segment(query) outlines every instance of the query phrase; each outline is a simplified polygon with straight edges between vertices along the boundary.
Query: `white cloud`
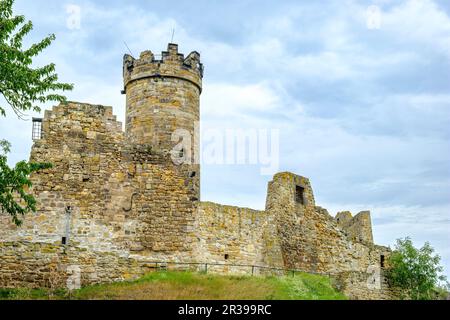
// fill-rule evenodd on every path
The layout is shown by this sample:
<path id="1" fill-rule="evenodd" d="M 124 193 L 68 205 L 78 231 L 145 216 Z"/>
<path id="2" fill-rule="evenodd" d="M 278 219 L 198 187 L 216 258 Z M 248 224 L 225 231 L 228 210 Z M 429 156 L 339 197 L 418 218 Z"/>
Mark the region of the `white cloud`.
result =
<path id="1" fill-rule="evenodd" d="M 205 117 L 211 116 L 216 117 L 228 116 L 233 117 L 242 114 L 242 115 L 249 111 L 258 111 L 263 112 L 275 109 L 280 106 L 280 102 L 276 93 L 267 85 L 263 83 L 253 84 L 240 86 L 227 83 L 212 83 L 207 87 L 202 96 L 202 110 Z"/>
<path id="2" fill-rule="evenodd" d="M 388 32 L 395 33 L 397 37 L 403 41 L 408 41 L 417 44 L 419 43 L 426 46 L 435 47 L 447 55 L 450 55 L 450 18 L 444 11 L 440 10 L 436 4 L 430 0 L 411 0 L 405 2 L 389 11 L 383 13 L 383 28 Z"/>

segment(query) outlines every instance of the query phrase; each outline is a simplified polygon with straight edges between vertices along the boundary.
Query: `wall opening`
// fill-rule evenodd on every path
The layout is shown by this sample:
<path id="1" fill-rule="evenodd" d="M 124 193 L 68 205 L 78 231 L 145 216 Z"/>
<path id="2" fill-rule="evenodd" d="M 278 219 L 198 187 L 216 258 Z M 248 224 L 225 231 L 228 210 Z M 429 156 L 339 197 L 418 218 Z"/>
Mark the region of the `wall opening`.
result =
<path id="1" fill-rule="evenodd" d="M 65 230 L 65 234 L 62 238 L 62 244 L 64 245 L 68 244 L 69 240 L 70 232 L 70 226 L 72 217 L 72 208 L 71 206 L 67 206 L 65 209 L 65 225 L 66 223 Z"/>
<path id="2" fill-rule="evenodd" d="M 42 118 L 32 118 L 32 139 L 33 141 L 42 139 Z"/>
<path id="3" fill-rule="evenodd" d="M 381 268 L 384 268 L 385 266 L 385 257 L 386 256 L 382 255 L 380 257 L 380 264 Z"/>
<path id="4" fill-rule="evenodd" d="M 225 260 L 228 260 L 229 258 L 229 254 L 225 254 L 224 256 Z"/>
<path id="5" fill-rule="evenodd" d="M 304 188 L 302 186 L 298 186 L 297 184 L 295 192 L 295 201 L 300 204 L 304 205 L 305 204 L 304 195 Z"/>

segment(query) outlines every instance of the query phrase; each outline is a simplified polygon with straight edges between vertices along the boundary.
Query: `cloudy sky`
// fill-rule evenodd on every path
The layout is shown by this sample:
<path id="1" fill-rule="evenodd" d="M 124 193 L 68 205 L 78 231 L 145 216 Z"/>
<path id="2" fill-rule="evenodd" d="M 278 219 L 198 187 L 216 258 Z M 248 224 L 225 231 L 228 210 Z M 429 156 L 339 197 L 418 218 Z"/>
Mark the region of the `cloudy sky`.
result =
<path id="1" fill-rule="evenodd" d="M 450 277 L 450 5 L 447 0 L 365 1 L 287 1 L 126 1 L 55 1 L 16 0 L 15 11 L 34 21 L 34 30 L 25 41 L 29 44 L 55 32 L 57 39 L 36 62 L 37 66 L 55 61 L 61 80 L 75 84 L 75 89 L 67 95 L 70 100 L 112 105 L 119 120 L 124 121 L 125 103 L 122 94 L 122 55 L 127 52 L 124 41 L 135 56 L 147 48 L 157 53 L 165 49 L 175 28 L 174 40 L 185 55 L 194 50 L 200 51 L 205 67 L 204 88 L 201 104 L 201 126 L 222 129 L 279 129 L 279 171 L 292 171 L 311 179 L 318 205 L 327 208 L 332 215 L 341 210 L 357 211 L 368 209 L 372 211 L 374 236 L 377 243 L 392 246 L 398 237 L 411 236 L 417 246 L 429 240 L 443 258 L 447 273 Z M 269 176 L 261 174 L 259 165 L 204 165 L 202 169 L 202 200 L 263 209 Z M 0 136 L 14 143 L 10 163 L 28 158 L 31 145 L 31 123 L 17 120 L 10 111 L 7 119 L 0 119 Z M 70 4 L 80 8 L 79 26 L 71 15 Z"/>

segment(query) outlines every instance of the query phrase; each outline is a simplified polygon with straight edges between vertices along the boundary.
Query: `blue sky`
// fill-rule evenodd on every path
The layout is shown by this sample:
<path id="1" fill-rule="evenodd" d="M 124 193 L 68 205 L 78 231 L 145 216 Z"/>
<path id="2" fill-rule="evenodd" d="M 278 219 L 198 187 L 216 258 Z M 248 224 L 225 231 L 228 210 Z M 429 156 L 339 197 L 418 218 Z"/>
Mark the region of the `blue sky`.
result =
<path id="1" fill-rule="evenodd" d="M 55 32 L 57 39 L 36 62 L 37 66 L 54 61 L 61 79 L 75 84 L 75 89 L 67 95 L 70 100 L 111 105 L 120 121 L 124 120 L 125 102 L 122 94 L 122 55 L 127 52 L 124 41 L 136 57 L 147 48 L 157 53 L 165 49 L 175 28 L 174 42 L 179 44 L 181 52 L 200 51 L 205 67 L 204 89 L 201 102 L 201 125 L 216 128 L 267 128 L 280 130 L 280 171 L 292 171 L 311 179 L 318 205 L 327 208 L 332 215 L 341 210 L 371 210 L 375 239 L 378 244 L 392 245 L 398 237 L 410 236 L 418 246 L 429 240 L 443 258 L 446 274 L 450 276 L 450 40 L 450 5 L 448 1 L 415 0 L 403 1 L 290 1 L 129 1 L 44 1 L 16 0 L 15 11 L 34 21 L 34 29 L 25 42 L 29 44 Z M 257 165 L 202 165 L 202 200 L 263 209 L 269 176 L 262 176 Z M 31 124 L 14 118 L 10 111 L 8 118 L 0 119 L 0 136 L 14 143 L 10 163 L 28 158 L 31 145 Z M 69 3 L 81 8 L 80 29 L 68 29 L 66 7 Z M 367 28 L 367 7 L 376 5 L 381 14 L 379 28 Z"/>

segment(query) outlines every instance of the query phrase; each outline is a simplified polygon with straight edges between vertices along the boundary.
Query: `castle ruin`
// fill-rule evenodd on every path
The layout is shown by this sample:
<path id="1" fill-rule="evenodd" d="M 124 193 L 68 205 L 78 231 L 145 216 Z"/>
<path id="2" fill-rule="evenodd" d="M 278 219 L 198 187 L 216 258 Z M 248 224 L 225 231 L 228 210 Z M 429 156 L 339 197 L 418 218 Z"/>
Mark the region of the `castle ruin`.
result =
<path id="1" fill-rule="evenodd" d="M 264 274 L 266 269 L 245 266 L 275 267 L 331 275 L 344 293 L 354 299 L 389 299 L 395 296 L 384 275 L 385 260 L 391 250 L 373 243 L 370 213 L 366 210 L 354 216 L 349 212 L 340 212 L 334 219 L 326 210 L 316 205 L 309 179 L 287 172 L 277 173 L 269 183 L 265 210 L 256 210 L 200 201 L 200 166 L 193 161 L 173 161 L 174 157 L 192 158 L 199 148 L 198 142 L 193 142 L 190 150 L 173 148 L 172 133 L 179 128 L 195 137 L 200 116 L 199 100 L 202 89 L 203 66 L 196 51 L 186 57 L 179 53 L 177 44 L 170 44 L 159 60 L 149 51 L 143 52 L 138 60 L 125 54 L 123 67 L 126 114 L 125 133 L 110 107 L 73 102 L 67 102 L 46 111 L 31 151 L 31 161 L 52 163 L 54 167 L 32 174 L 32 192 L 37 201 L 37 212 L 26 216 L 22 227 L 16 227 L 7 214 L 0 215 L 0 287 L 43 287 L 56 278 L 70 288 L 91 284 L 133 279 L 153 270 L 156 262 L 211 263 L 211 272 Z"/>

